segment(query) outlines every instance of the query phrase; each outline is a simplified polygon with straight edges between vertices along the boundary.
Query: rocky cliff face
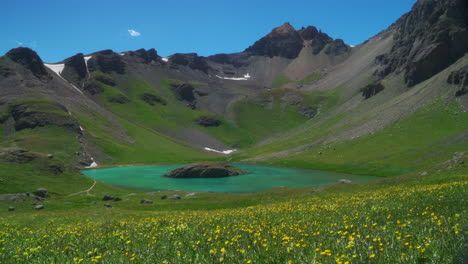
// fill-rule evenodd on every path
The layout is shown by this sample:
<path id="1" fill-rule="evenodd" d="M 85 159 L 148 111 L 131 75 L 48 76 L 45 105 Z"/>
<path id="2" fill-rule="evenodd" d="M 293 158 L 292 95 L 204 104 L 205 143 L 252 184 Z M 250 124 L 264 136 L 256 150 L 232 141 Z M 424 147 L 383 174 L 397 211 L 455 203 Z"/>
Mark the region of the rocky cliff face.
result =
<path id="1" fill-rule="evenodd" d="M 20 47 L 18 48 L 11 49 L 8 53 L 4 54 L 13 61 L 24 66 L 26 68 L 30 70 L 35 76 L 39 78 L 44 77 L 49 75 L 41 59 L 36 52 L 28 48 Z"/>
<path id="2" fill-rule="evenodd" d="M 120 74 L 125 74 L 125 64 L 122 60 L 119 54 L 115 53 L 111 50 L 104 50 L 93 54 L 92 58 L 88 61 L 88 65 L 89 71 L 100 71 L 104 73 L 109 73 L 114 72 Z"/>
<path id="3" fill-rule="evenodd" d="M 467 2 L 463 0 L 419 0 L 414 6 L 412 10 L 399 19 L 390 29 L 395 31 L 393 47 L 390 52 L 377 57 L 375 62 L 381 67 L 375 73 L 376 78 L 382 78 L 393 72 L 398 73 L 403 72 L 405 81 L 408 86 L 412 86 L 427 79 L 442 70 L 462 56 L 468 51 L 467 13 L 468 14 Z"/>
<path id="4" fill-rule="evenodd" d="M 253 45 L 246 49 L 245 52 L 251 53 L 252 55 L 273 57 L 278 56 L 292 59 L 298 56 L 303 46 L 303 40 L 299 34 L 289 23 L 286 23 L 281 26 L 277 28 L 273 29 L 273 31 L 253 44 Z"/>

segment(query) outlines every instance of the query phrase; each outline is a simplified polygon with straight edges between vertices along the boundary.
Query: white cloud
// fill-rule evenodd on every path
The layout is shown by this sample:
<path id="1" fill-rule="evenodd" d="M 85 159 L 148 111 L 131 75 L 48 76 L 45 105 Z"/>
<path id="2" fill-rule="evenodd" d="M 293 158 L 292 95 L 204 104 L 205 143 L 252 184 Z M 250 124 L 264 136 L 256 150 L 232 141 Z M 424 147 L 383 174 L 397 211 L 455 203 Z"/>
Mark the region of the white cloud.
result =
<path id="1" fill-rule="evenodd" d="M 129 29 L 128 31 L 130 35 L 130 36 L 135 37 L 141 36 L 141 33 L 136 31 L 137 30 Z"/>
<path id="2" fill-rule="evenodd" d="M 24 44 L 22 42 L 18 41 L 16 41 L 17 46 L 21 46 Z"/>

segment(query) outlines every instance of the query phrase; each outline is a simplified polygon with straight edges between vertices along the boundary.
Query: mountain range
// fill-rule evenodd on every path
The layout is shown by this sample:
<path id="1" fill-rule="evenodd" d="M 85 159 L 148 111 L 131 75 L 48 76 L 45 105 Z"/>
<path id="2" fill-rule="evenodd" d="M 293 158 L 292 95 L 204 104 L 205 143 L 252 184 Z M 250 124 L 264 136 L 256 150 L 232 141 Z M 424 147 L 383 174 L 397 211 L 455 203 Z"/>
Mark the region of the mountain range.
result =
<path id="1" fill-rule="evenodd" d="M 466 151 L 468 132 L 468 58 L 467 3 L 460 0 L 418 0 L 410 11 L 385 30 L 356 46 L 347 45 L 343 40 L 332 37 L 312 26 L 296 29 L 286 23 L 274 29 L 242 52 L 204 57 L 193 53 L 178 53 L 162 58 L 155 49 L 120 52 L 104 50 L 89 54 L 78 53 L 59 62 L 45 64 L 33 49 L 22 47 L 12 49 L 0 58 L 0 167 L 3 171 L 1 192 L 25 192 L 24 182 L 38 175 L 43 177 L 28 182 L 37 188 L 62 176 L 69 186 L 81 181 L 80 168 L 121 164 L 181 163 L 202 160 L 227 160 L 336 170 L 346 172 L 388 176 L 421 169 L 449 160 L 455 152 Z"/>

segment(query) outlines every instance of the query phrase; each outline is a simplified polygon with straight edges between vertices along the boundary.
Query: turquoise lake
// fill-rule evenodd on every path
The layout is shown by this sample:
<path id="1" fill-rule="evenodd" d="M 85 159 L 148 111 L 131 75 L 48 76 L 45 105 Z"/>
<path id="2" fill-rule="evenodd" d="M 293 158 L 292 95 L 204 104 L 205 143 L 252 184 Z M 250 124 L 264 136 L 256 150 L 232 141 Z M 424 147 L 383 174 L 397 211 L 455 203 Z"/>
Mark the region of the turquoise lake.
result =
<path id="1" fill-rule="evenodd" d="M 233 165 L 251 173 L 248 174 L 224 178 L 198 179 L 178 179 L 163 177 L 164 174 L 184 165 L 184 164 L 170 165 L 132 166 L 83 170 L 82 173 L 94 179 L 105 182 L 112 185 L 126 187 L 148 190 L 176 190 L 195 191 L 218 192 L 243 193 L 253 193 L 267 190 L 276 187 L 306 187 L 333 184 L 342 179 L 347 179 L 356 182 L 364 182 L 379 179 L 379 177 L 347 174 L 335 172 L 314 170 L 272 166 L 248 164 L 233 164 Z"/>

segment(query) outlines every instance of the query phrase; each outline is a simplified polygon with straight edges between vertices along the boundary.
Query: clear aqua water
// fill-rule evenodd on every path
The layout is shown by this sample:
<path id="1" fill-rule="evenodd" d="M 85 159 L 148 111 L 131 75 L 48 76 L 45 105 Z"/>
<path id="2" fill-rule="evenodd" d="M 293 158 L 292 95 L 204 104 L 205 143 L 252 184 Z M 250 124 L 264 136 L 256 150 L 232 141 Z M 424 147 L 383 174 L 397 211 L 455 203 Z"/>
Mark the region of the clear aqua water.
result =
<path id="1" fill-rule="evenodd" d="M 271 166 L 247 164 L 233 164 L 233 165 L 251 173 L 243 175 L 223 178 L 203 179 L 178 179 L 163 177 L 164 174 L 168 172 L 184 165 L 184 164 L 171 165 L 136 166 L 83 170 L 82 173 L 90 177 L 107 183 L 112 185 L 143 189 L 148 190 L 175 190 L 198 191 L 220 192 L 243 193 L 251 193 L 263 191 L 275 187 L 305 187 L 325 185 L 336 183 L 339 179 L 346 179 L 356 182 L 364 182 L 378 179 L 378 177 L 347 174 L 335 172 L 303 169 Z"/>

